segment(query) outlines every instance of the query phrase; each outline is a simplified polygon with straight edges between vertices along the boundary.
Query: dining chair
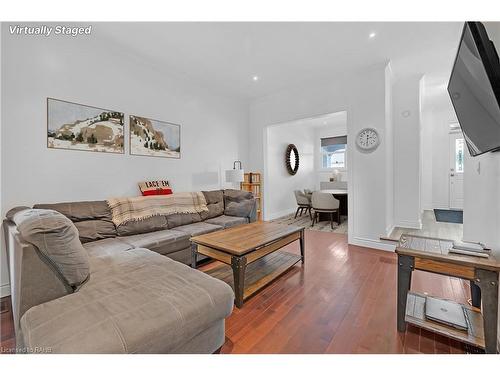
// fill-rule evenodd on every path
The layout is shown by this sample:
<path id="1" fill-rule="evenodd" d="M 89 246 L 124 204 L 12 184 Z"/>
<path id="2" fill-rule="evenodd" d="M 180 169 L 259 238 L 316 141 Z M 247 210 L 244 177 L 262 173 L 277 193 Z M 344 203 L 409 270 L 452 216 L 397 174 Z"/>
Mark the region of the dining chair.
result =
<path id="1" fill-rule="evenodd" d="M 300 216 L 303 214 L 304 210 L 309 213 L 309 215 L 312 221 L 311 204 L 309 199 L 304 192 L 303 192 L 299 190 L 295 190 L 294 192 L 296 200 L 298 207 L 294 218 L 296 218 L 300 211 Z"/>
<path id="2" fill-rule="evenodd" d="M 312 195 L 313 191 L 309 189 L 304 189 L 304 193 L 307 198 L 309 202 L 309 205 L 312 206 Z"/>
<path id="3" fill-rule="evenodd" d="M 333 214 L 337 212 L 337 222 L 340 226 L 340 212 L 339 208 L 340 202 L 332 194 L 328 193 L 317 192 L 313 192 L 312 197 L 312 209 L 314 210 L 314 214 L 312 220 L 312 226 L 314 226 L 315 222 L 318 222 L 318 217 L 320 213 L 329 213 L 330 215 L 331 228 L 333 229 Z"/>

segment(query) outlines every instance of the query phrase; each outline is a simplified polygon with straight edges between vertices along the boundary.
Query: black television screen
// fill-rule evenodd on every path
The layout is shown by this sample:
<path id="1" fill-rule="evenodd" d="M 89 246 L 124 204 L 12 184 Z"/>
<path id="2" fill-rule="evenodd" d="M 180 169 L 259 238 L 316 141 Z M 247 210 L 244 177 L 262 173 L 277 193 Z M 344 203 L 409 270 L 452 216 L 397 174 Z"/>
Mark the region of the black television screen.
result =
<path id="1" fill-rule="evenodd" d="M 461 40 L 450 79 L 448 89 L 458 120 L 471 155 L 476 156 L 489 151 L 500 149 L 500 62 L 494 44 L 490 40 L 483 24 L 479 22 L 466 22 L 463 29 Z"/>

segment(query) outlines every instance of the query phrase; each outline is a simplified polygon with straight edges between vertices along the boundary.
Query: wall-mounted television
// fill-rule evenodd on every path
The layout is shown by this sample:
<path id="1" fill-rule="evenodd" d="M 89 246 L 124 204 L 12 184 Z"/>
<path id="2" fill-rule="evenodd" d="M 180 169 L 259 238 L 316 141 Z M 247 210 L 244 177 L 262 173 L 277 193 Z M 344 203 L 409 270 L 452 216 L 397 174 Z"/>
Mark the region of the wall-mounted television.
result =
<path id="1" fill-rule="evenodd" d="M 457 54 L 448 86 L 448 91 L 471 156 L 476 156 L 486 152 L 500 149 L 500 60 L 494 45 L 490 39 L 484 26 L 481 22 L 465 22 Z"/>

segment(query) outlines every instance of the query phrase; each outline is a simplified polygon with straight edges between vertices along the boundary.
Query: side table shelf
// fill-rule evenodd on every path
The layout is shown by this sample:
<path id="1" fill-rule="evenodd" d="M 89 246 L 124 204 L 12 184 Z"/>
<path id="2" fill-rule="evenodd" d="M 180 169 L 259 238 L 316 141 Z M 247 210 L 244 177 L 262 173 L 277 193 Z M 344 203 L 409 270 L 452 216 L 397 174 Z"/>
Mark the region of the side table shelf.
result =
<path id="1" fill-rule="evenodd" d="M 407 299 L 405 322 L 438 334 L 484 349 L 485 347 L 483 320 L 482 316 L 478 309 L 462 304 L 461 305 L 464 309 L 469 325 L 469 331 L 460 330 L 447 325 L 430 320 L 425 317 L 425 311 L 426 295 L 409 291 Z"/>
<path id="2" fill-rule="evenodd" d="M 406 234 L 402 234 L 396 250 L 398 257 L 398 267 L 397 328 L 399 332 L 405 332 L 407 323 L 414 324 L 425 329 L 453 338 L 484 349 L 487 354 L 498 353 L 497 335 L 498 329 L 498 287 L 500 267 L 500 249 L 492 249 L 488 258 L 482 258 L 466 255 L 449 253 L 454 244 L 451 240 Z M 425 297 L 411 291 L 411 282 L 413 270 L 423 271 L 468 280 L 471 286 L 472 306 L 480 306 L 482 310 L 473 309 L 463 304 L 469 320 L 469 332 L 461 331 L 445 325 L 425 319 Z"/>

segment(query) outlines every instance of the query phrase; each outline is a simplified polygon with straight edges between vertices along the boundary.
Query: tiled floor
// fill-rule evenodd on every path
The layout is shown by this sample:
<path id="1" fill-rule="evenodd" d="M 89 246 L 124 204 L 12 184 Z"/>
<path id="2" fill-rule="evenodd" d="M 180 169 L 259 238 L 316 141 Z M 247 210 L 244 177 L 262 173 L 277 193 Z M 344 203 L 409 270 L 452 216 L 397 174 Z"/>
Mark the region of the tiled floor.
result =
<path id="1" fill-rule="evenodd" d="M 422 216 L 422 229 L 411 229 L 396 227 L 392 232 L 389 237 L 395 239 L 399 239 L 402 233 L 411 234 L 415 234 L 425 236 L 449 239 L 458 241 L 462 241 L 463 231 L 463 224 L 441 222 L 437 222 L 433 210 L 425 210 Z"/>

